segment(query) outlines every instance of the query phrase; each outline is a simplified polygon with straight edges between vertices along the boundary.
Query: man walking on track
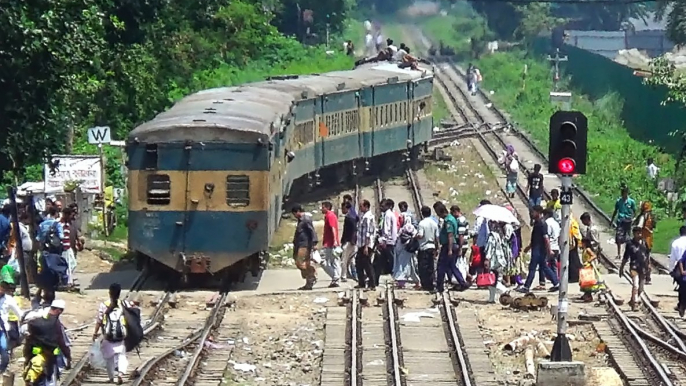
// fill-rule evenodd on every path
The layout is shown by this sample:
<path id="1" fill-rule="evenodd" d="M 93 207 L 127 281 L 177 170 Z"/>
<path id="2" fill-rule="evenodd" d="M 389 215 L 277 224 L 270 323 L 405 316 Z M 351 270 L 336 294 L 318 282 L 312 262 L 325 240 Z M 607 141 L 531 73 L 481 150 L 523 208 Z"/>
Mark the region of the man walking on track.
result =
<path id="1" fill-rule="evenodd" d="M 378 284 L 371 258 L 374 246 L 374 239 L 376 232 L 374 217 L 370 209 L 370 202 L 367 200 L 362 200 L 359 207 L 359 213 L 362 216 L 358 225 L 356 240 L 357 247 L 356 266 L 358 280 L 358 284 L 357 288 L 363 288 L 367 287 L 367 278 L 369 281 L 368 289 L 374 290 Z"/>
<path id="2" fill-rule="evenodd" d="M 322 203 L 321 210 L 324 216 L 324 225 L 322 241 L 323 250 L 325 262 L 324 269 L 331 278 L 332 280 L 328 288 L 340 287 L 339 281 L 341 278 L 341 262 L 339 257 L 334 253 L 334 249 L 338 247 L 339 245 L 338 218 L 332 209 L 332 203 L 327 201 Z"/>
<path id="3" fill-rule="evenodd" d="M 316 249 L 318 239 L 309 214 L 305 213 L 301 205 L 297 204 L 292 207 L 292 213 L 298 220 L 294 234 L 293 244 L 294 246 L 294 257 L 296 265 L 301 272 L 301 277 L 306 280 L 305 285 L 299 289 L 304 290 L 311 290 L 316 282 L 316 269 L 312 258 L 312 254 Z"/>

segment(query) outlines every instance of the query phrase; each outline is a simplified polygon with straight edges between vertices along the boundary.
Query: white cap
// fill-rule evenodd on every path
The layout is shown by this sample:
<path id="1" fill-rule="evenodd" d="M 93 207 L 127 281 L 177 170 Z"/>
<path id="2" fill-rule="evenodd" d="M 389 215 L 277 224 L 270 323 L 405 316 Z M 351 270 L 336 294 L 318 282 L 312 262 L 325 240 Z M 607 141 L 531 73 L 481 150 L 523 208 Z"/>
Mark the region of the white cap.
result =
<path id="1" fill-rule="evenodd" d="M 60 299 L 55 299 L 51 304 L 51 308 L 55 308 L 64 310 L 66 306 L 66 304 L 64 300 Z"/>

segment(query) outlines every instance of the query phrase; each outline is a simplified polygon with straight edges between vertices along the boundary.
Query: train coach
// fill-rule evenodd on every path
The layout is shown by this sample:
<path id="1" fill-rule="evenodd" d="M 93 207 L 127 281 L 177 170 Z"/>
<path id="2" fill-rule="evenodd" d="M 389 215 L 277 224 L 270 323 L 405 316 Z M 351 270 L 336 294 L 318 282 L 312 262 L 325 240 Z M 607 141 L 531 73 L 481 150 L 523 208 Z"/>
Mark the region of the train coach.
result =
<path id="1" fill-rule="evenodd" d="M 280 221 L 283 202 L 296 183 L 331 184 L 367 170 L 383 168 L 400 160 L 416 157 L 432 136 L 432 110 L 433 73 L 429 67 L 418 70 L 400 69 L 395 63 L 366 64 L 353 70 L 333 72 L 317 75 L 279 77 L 235 87 L 210 89 L 193 94 L 177 102 L 173 107 L 131 131 L 127 143 L 129 178 L 129 248 L 136 253 L 139 267 L 154 265 L 155 273 L 171 269 L 186 280 L 198 273 L 240 280 L 249 272 L 258 275 L 261 259 Z"/>

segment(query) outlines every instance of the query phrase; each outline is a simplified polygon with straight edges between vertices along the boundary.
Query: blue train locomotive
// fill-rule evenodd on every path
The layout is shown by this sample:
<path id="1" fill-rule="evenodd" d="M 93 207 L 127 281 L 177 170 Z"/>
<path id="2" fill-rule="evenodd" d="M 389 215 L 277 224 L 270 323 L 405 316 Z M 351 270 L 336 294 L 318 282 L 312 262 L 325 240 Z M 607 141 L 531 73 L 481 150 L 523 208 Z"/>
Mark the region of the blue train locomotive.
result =
<path id="1" fill-rule="evenodd" d="M 205 90 L 186 97 L 169 109 L 131 131 L 127 143 L 129 178 L 129 246 L 142 264 L 161 264 L 183 275 L 224 272 L 241 276 L 250 270 L 254 273 L 280 221 L 283 201 L 296 182 L 306 180 L 332 183 L 382 162 L 397 162 L 400 156 L 416 155 L 432 136 L 432 106 L 433 74 L 430 68 L 417 70 L 403 69 L 392 63 L 366 64 L 353 70 L 316 75 L 279 77 L 240 86 Z"/>

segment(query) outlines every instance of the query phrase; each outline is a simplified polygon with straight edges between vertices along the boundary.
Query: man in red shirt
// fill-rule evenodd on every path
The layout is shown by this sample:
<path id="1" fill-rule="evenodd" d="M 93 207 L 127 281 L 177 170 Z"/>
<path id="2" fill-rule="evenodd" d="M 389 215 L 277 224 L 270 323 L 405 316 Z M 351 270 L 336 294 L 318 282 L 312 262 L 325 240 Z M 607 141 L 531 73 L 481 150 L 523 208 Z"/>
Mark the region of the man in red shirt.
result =
<path id="1" fill-rule="evenodd" d="M 338 218 L 332 209 L 332 203 L 327 201 L 322 203 L 321 210 L 324 216 L 324 226 L 322 243 L 325 265 L 324 263 L 323 268 L 327 274 L 331 277 L 332 281 L 329 287 L 332 288 L 339 287 L 339 281 L 341 277 L 341 258 L 334 253 L 334 248 L 339 246 Z"/>

